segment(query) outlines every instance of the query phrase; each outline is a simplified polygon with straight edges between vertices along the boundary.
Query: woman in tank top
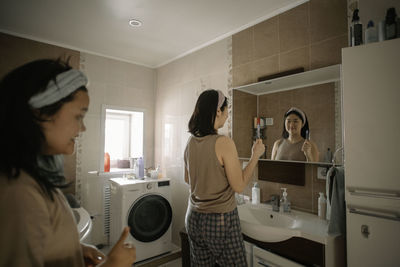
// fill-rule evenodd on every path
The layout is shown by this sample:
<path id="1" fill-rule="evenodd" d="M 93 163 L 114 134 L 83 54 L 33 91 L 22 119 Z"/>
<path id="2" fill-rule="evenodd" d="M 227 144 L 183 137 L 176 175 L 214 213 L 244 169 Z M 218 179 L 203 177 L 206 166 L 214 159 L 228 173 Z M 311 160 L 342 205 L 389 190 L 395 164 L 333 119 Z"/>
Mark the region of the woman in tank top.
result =
<path id="1" fill-rule="evenodd" d="M 191 136 L 188 141 L 184 154 L 185 168 L 185 180 L 190 186 L 190 194 L 185 223 L 189 238 L 192 266 L 213 266 L 217 263 L 221 266 L 247 266 L 244 246 L 236 204 L 235 192 L 239 193 L 243 191 L 251 179 L 255 167 L 260 156 L 264 153 L 265 147 L 259 138 L 252 147 L 252 157 L 244 170 L 241 169 L 237 151 L 234 142 L 228 137 L 218 134 L 218 129 L 223 127 L 228 116 L 227 99 L 221 91 L 211 89 L 203 92 L 199 97 L 188 125 Z"/>
<path id="2" fill-rule="evenodd" d="M 287 160 L 300 161 L 319 162 L 319 152 L 315 143 L 309 139 L 309 124 L 305 113 L 301 110 L 292 106 L 285 114 L 283 127 L 282 138 L 276 141 L 273 146 L 271 159 L 276 160 Z"/>

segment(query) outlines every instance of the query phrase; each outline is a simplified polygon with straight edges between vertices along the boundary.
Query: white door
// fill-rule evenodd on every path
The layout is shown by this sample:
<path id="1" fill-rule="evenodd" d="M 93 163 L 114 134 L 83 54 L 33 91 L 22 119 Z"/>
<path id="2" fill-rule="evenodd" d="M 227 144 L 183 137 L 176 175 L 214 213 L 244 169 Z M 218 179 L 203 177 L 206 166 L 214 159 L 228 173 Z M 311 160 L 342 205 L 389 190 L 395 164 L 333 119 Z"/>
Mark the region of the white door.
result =
<path id="1" fill-rule="evenodd" d="M 396 267 L 400 266 L 400 220 L 379 218 L 379 216 L 389 216 L 388 215 L 374 211 L 356 209 L 355 212 L 359 212 L 371 215 L 362 215 L 347 211 L 347 232 L 349 233 L 347 243 L 348 248 L 347 263 L 349 267 L 354 266 L 364 266 L 362 267 L 375 266 Z"/>
<path id="2" fill-rule="evenodd" d="M 346 187 L 374 189 L 373 194 L 396 192 L 400 192 L 400 166 L 399 162 L 400 144 L 399 140 L 400 130 L 400 38 L 387 41 L 342 49 L 342 71 L 343 93 L 344 135 L 345 161 Z"/>

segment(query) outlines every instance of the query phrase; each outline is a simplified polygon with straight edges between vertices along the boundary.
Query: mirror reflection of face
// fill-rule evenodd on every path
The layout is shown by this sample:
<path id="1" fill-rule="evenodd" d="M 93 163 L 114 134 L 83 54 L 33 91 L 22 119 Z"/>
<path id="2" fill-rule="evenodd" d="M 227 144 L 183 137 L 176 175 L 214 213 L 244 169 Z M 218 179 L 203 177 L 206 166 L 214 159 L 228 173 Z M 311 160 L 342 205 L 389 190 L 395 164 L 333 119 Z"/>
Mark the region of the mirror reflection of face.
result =
<path id="1" fill-rule="evenodd" d="M 302 126 L 303 122 L 302 122 L 301 118 L 296 115 L 292 113 L 287 116 L 285 120 L 285 128 L 289 135 L 293 136 L 300 135 L 301 133 Z"/>

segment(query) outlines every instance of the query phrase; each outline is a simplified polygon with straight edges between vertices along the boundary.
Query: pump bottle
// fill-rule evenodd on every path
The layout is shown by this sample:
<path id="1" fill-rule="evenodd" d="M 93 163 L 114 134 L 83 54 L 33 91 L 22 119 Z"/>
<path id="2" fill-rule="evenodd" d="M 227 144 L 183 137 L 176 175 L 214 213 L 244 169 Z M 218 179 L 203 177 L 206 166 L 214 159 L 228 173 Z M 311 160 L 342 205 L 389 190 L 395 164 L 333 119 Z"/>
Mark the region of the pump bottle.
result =
<path id="1" fill-rule="evenodd" d="M 281 208 L 282 206 L 283 212 L 290 212 L 291 210 L 291 204 L 289 200 L 288 201 L 287 192 L 287 188 L 281 188 L 282 191 L 283 189 L 282 197 L 280 201 L 281 202 L 280 204 Z"/>
<path id="2" fill-rule="evenodd" d="M 260 189 L 257 182 L 255 182 L 252 188 L 252 204 L 259 204 L 260 202 Z"/>

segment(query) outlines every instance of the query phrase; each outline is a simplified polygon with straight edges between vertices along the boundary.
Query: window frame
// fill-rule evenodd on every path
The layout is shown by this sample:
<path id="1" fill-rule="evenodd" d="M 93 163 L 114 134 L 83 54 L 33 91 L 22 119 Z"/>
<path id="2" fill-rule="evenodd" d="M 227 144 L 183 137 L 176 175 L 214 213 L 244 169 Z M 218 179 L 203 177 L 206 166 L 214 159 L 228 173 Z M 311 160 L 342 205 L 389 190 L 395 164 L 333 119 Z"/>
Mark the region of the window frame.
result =
<path id="1" fill-rule="evenodd" d="M 147 154 L 145 143 L 146 129 L 145 125 L 146 119 L 147 114 L 145 109 L 133 107 L 121 106 L 102 104 L 100 127 L 101 131 L 101 138 L 100 151 L 102 151 L 102 153 L 100 153 L 99 162 L 99 171 L 100 173 L 104 173 L 104 163 L 105 135 L 106 115 L 106 111 L 107 109 L 120 110 L 122 114 L 124 111 L 127 112 L 142 112 L 143 114 L 143 138 L 142 142 L 143 144 L 142 149 L 143 159 L 145 164 L 146 153 Z M 129 140 L 130 146 L 131 144 L 131 140 Z M 129 172 L 129 170 L 126 171 Z"/>

